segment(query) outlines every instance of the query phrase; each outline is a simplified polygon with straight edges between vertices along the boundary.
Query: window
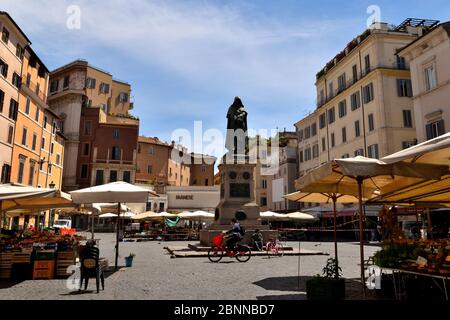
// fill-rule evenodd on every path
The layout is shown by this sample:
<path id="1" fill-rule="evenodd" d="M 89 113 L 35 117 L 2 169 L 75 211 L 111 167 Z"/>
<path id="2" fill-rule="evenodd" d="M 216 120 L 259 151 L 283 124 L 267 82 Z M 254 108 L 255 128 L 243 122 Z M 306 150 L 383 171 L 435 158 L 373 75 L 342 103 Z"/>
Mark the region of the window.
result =
<path id="1" fill-rule="evenodd" d="M 96 86 L 96 79 L 92 78 L 87 78 L 86 81 L 86 88 L 90 89 L 94 89 Z"/>
<path id="2" fill-rule="evenodd" d="M 298 129 L 298 140 L 301 141 L 303 140 L 303 129 Z"/>
<path id="3" fill-rule="evenodd" d="M 24 127 L 22 133 L 22 139 L 21 144 L 25 146 L 26 146 L 27 134 L 27 129 L 28 128 Z"/>
<path id="4" fill-rule="evenodd" d="M 445 133 L 445 128 L 443 119 L 438 121 L 434 122 L 426 125 L 426 130 L 427 140 L 432 139 L 441 135 Z"/>
<path id="5" fill-rule="evenodd" d="M 109 182 L 116 182 L 117 180 L 117 172 L 116 170 L 112 170 L 111 169 L 110 174 Z"/>
<path id="6" fill-rule="evenodd" d="M 103 83 L 103 81 L 100 85 L 100 92 L 104 94 L 108 94 L 110 89 L 110 85 L 106 83 Z"/>
<path id="7" fill-rule="evenodd" d="M 41 149 L 45 149 L 46 141 L 45 137 L 42 137 L 41 144 Z"/>
<path id="8" fill-rule="evenodd" d="M 403 110 L 403 119 L 404 127 L 407 128 L 412 128 L 412 111 L 410 110 Z"/>
<path id="9" fill-rule="evenodd" d="M 84 129 L 83 131 L 84 135 L 91 135 L 92 127 L 92 122 L 90 121 L 85 121 L 84 124 Z"/>
<path id="10" fill-rule="evenodd" d="M 267 189 L 267 180 L 263 179 L 262 182 L 262 187 L 263 189 Z"/>
<path id="11" fill-rule="evenodd" d="M 10 183 L 11 167 L 11 166 L 7 164 L 3 164 L 1 176 L 1 183 Z"/>
<path id="12" fill-rule="evenodd" d="M 335 147 L 335 134 L 333 133 L 331 133 L 331 147 Z"/>
<path id="13" fill-rule="evenodd" d="M 28 115 L 30 111 L 30 105 L 31 101 L 29 97 L 26 98 L 25 113 Z"/>
<path id="14" fill-rule="evenodd" d="M 363 95 L 364 103 L 366 104 L 372 101 L 374 98 L 373 84 L 371 82 L 370 84 L 364 87 L 363 90 Z"/>
<path id="15" fill-rule="evenodd" d="M 23 183 L 24 168 L 26 159 L 26 157 L 22 155 L 19 155 L 19 165 L 18 176 L 18 180 L 17 178 L 18 183 Z"/>
<path id="16" fill-rule="evenodd" d="M 322 151 L 326 151 L 326 139 L 324 138 L 322 138 Z"/>
<path id="17" fill-rule="evenodd" d="M 377 159 L 379 158 L 378 149 L 378 144 L 373 144 L 368 147 L 368 156 L 369 158 L 373 158 Z"/>
<path id="18" fill-rule="evenodd" d="M 12 79 L 12 83 L 15 87 L 19 88 L 21 80 L 20 81 L 20 76 L 15 72 L 14 71 Z"/>
<path id="19" fill-rule="evenodd" d="M 34 177 L 35 166 L 36 162 L 31 160 L 30 161 L 29 176 L 28 185 L 32 186 L 33 185 Z"/>
<path id="20" fill-rule="evenodd" d="M 317 124 L 315 123 L 314 122 L 311 126 L 311 136 L 313 136 L 317 135 Z"/>
<path id="21" fill-rule="evenodd" d="M 47 127 L 48 117 L 44 115 L 43 124 L 43 128 L 46 129 Z"/>
<path id="22" fill-rule="evenodd" d="M 362 149 L 357 149 L 354 153 L 355 157 L 358 156 L 364 156 L 364 149 L 360 148 Z"/>
<path id="23" fill-rule="evenodd" d="M 4 98 L 5 95 L 4 90 L 3 92 L 0 88 L 0 112 L 3 112 Z"/>
<path id="24" fill-rule="evenodd" d="M 85 156 L 89 156 L 90 152 L 90 145 L 89 143 L 85 143 L 83 149 L 83 155 Z"/>
<path id="25" fill-rule="evenodd" d="M 23 59 L 24 51 L 23 47 L 18 43 L 16 45 L 16 56 L 21 60 Z"/>
<path id="26" fill-rule="evenodd" d="M 415 145 L 416 144 L 415 141 L 403 141 L 402 144 L 402 149 L 406 149 L 411 147 Z"/>
<path id="27" fill-rule="evenodd" d="M 206 165 L 202 165 L 201 167 L 201 171 L 204 172 L 206 172 Z"/>
<path id="28" fill-rule="evenodd" d="M 103 178 L 104 171 L 102 170 L 96 170 L 96 176 L 95 185 L 100 185 L 104 184 L 104 176 Z"/>
<path id="29" fill-rule="evenodd" d="M 138 144 L 138 153 L 141 153 L 141 144 Z"/>
<path id="30" fill-rule="evenodd" d="M 128 102 L 128 93 L 122 92 L 119 95 L 119 102 L 123 103 L 124 102 Z"/>
<path id="31" fill-rule="evenodd" d="M 16 121 L 17 120 L 18 108 L 18 102 L 11 98 L 10 103 L 9 114 L 9 118 Z"/>
<path id="32" fill-rule="evenodd" d="M 424 69 L 425 76 L 425 80 L 426 90 L 428 91 L 433 89 L 436 88 L 437 84 L 436 75 L 434 65 L 433 65 Z"/>
<path id="33" fill-rule="evenodd" d="M 82 164 L 81 167 L 81 178 L 84 178 L 82 179 L 88 178 L 88 165 L 86 164 Z"/>
<path id="34" fill-rule="evenodd" d="M 344 101 L 339 102 L 338 106 L 339 112 L 339 116 L 340 118 L 344 117 L 347 113 L 346 108 L 346 100 L 342 100 Z"/>
<path id="35" fill-rule="evenodd" d="M 342 158 L 348 158 L 351 156 L 347 153 L 343 155 L 342 154 Z"/>
<path id="36" fill-rule="evenodd" d="M 154 155 L 154 148 L 153 147 L 149 147 L 148 152 L 148 154 L 153 155 Z"/>
<path id="37" fill-rule="evenodd" d="M 335 108 L 333 107 L 328 110 L 328 123 L 330 124 L 334 123 L 335 119 Z"/>
<path id="38" fill-rule="evenodd" d="M 327 114 L 323 113 L 319 116 L 319 128 L 321 129 L 325 127 L 326 125 L 326 115 Z"/>
<path id="39" fill-rule="evenodd" d="M 56 164 L 59 165 L 60 165 L 60 162 L 61 158 L 60 154 L 57 154 L 56 157 Z"/>
<path id="40" fill-rule="evenodd" d="M 63 82 L 63 89 L 68 89 L 69 87 L 70 79 L 70 75 L 68 75 L 64 77 Z"/>
<path id="41" fill-rule="evenodd" d="M 37 138 L 37 134 L 35 133 L 33 133 L 32 144 L 32 150 L 34 151 L 36 150 Z"/>
<path id="42" fill-rule="evenodd" d="M 346 88 L 346 74 L 344 73 L 338 77 L 338 91 L 341 92 L 345 90 Z"/>
<path id="43" fill-rule="evenodd" d="M 368 115 L 368 126 L 369 132 L 373 131 L 375 129 L 374 120 L 374 116 L 372 113 Z"/>
<path id="44" fill-rule="evenodd" d="M 356 120 L 354 124 L 355 126 L 355 136 L 358 137 L 360 136 L 360 122 L 358 119 L 357 122 Z"/>
<path id="45" fill-rule="evenodd" d="M 112 160 L 120 160 L 120 148 L 116 146 L 113 146 L 112 149 Z"/>
<path id="46" fill-rule="evenodd" d="M 370 72 L 371 68 L 370 57 L 370 55 L 366 55 L 364 58 L 365 64 L 365 72 L 366 74 Z"/>
<path id="47" fill-rule="evenodd" d="M 401 97 L 412 97 L 412 89 L 411 80 L 407 79 L 397 79 L 397 86 L 398 96 Z"/>
<path id="48" fill-rule="evenodd" d="M 9 144 L 12 144 L 13 142 L 13 138 L 14 128 L 11 126 L 9 126 L 8 133 L 8 140 L 7 140 Z"/>
<path id="49" fill-rule="evenodd" d="M 148 165 L 147 172 L 148 174 L 152 174 L 153 173 L 153 169 L 152 165 Z"/>
<path id="50" fill-rule="evenodd" d="M 29 73 L 27 73 L 26 80 L 26 86 L 30 87 L 31 83 L 31 74 Z"/>
<path id="51" fill-rule="evenodd" d="M 330 82 L 329 85 L 329 90 L 328 95 L 330 99 L 334 96 L 334 92 L 333 88 L 334 90 L 333 86 L 333 82 Z"/>
<path id="52" fill-rule="evenodd" d="M 7 64 L 3 61 L 0 59 L 0 74 L 4 75 L 2 76 L 6 78 L 7 78 L 8 70 L 8 64 Z"/>
<path id="53" fill-rule="evenodd" d="M 346 134 L 346 127 L 343 127 L 342 130 L 342 142 L 345 143 L 346 143 L 347 139 Z"/>
<path id="54" fill-rule="evenodd" d="M 54 153 L 54 143 L 53 142 L 51 143 L 50 154 L 52 154 Z"/>
<path id="55" fill-rule="evenodd" d="M 50 93 L 52 93 L 57 92 L 59 88 L 58 89 L 59 85 L 59 80 L 53 80 L 50 84 Z"/>
<path id="56" fill-rule="evenodd" d="M 313 158 L 318 158 L 319 156 L 319 146 L 320 145 L 316 144 L 314 145 L 313 146 L 312 150 L 313 154 Z"/>
<path id="57" fill-rule="evenodd" d="M 52 128 L 52 134 L 55 134 L 58 128 L 57 122 L 55 121 L 53 121 Z"/>
<path id="58" fill-rule="evenodd" d="M 205 186 L 208 186 L 209 185 L 209 181 L 206 177 L 205 182 Z"/>
<path id="59" fill-rule="evenodd" d="M 359 91 L 358 91 L 351 95 L 351 110 L 353 111 L 359 108 L 360 106 L 360 95 Z"/>
<path id="60" fill-rule="evenodd" d="M 3 26 L 2 35 L 2 41 L 7 44 L 8 44 L 9 38 L 9 31 L 4 27 Z"/>
<path id="61" fill-rule="evenodd" d="M 261 197 L 261 206 L 267 206 L 267 198 L 265 197 Z"/>
<path id="62" fill-rule="evenodd" d="M 305 139 L 306 139 L 310 138 L 311 134 L 311 127 L 309 126 L 307 127 L 306 127 L 304 131 L 305 135 Z"/>
<path id="63" fill-rule="evenodd" d="M 405 70 L 406 68 L 406 62 L 404 57 L 401 57 L 397 55 L 396 58 L 396 64 L 398 69 Z"/>
<path id="64" fill-rule="evenodd" d="M 358 78 L 357 65 L 353 65 L 352 70 L 352 75 L 353 77 L 352 81 L 354 85 L 358 80 Z"/>
<path id="65" fill-rule="evenodd" d="M 131 175 L 130 171 L 124 171 L 123 174 L 123 181 L 126 182 L 131 183 Z"/>
<path id="66" fill-rule="evenodd" d="M 119 139 L 120 137 L 120 130 L 118 129 L 114 129 L 113 132 L 113 138 L 115 139 Z"/>
<path id="67" fill-rule="evenodd" d="M 306 150 L 305 148 L 305 161 L 307 161 L 311 160 L 311 148 L 307 148 Z"/>
<path id="68" fill-rule="evenodd" d="M 303 155 L 303 151 L 299 151 L 299 162 L 302 163 L 303 163 L 304 160 Z"/>
<path id="69" fill-rule="evenodd" d="M 323 104 L 325 102 L 325 98 L 324 91 L 323 89 L 321 90 L 320 91 L 320 104 Z"/>
<path id="70" fill-rule="evenodd" d="M 38 122 L 39 122 L 39 109 L 40 108 L 36 107 L 35 116 L 35 121 Z"/>

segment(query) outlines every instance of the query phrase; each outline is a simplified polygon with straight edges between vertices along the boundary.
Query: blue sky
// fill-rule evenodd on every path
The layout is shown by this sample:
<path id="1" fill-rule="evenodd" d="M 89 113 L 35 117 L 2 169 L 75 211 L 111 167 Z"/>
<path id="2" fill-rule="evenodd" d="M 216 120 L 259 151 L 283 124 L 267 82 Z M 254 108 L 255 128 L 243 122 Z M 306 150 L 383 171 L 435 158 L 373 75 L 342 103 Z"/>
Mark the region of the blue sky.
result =
<path id="1" fill-rule="evenodd" d="M 344 1 L 256 0 L 252 1 L 236 0 L 159 1 L 131 0 L 90 1 L 78 0 L 0 0 L 0 10 L 7 10 L 33 42 L 33 47 L 50 70 L 81 57 L 132 85 L 132 98 L 136 104 L 133 113 L 141 119 L 141 134 L 170 140 L 172 131 L 178 128 L 193 129 L 194 120 L 203 120 L 203 129 L 214 128 L 225 130 L 227 109 L 237 94 L 241 97 L 249 113 L 249 127 L 256 129 L 294 129 L 293 124 L 315 108 L 315 73 L 354 37 L 365 29 L 368 17 L 367 8 L 373 4 L 380 7 L 382 21 L 398 24 L 408 17 L 449 20 L 450 4 L 449 0 L 409 1 Z M 66 11 L 69 5 L 78 5 L 81 10 L 81 29 L 69 30 L 65 25 L 69 16 Z"/>

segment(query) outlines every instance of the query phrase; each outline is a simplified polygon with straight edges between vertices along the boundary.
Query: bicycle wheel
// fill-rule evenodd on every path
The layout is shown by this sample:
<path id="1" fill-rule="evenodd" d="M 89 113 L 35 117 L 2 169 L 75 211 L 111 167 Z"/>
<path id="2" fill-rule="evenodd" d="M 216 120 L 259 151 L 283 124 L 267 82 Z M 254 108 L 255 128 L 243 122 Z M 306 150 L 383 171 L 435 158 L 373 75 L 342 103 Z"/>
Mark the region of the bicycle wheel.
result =
<path id="1" fill-rule="evenodd" d="M 281 257 L 284 255 L 284 249 L 282 243 L 279 241 L 277 241 L 276 244 L 276 256 Z"/>
<path id="2" fill-rule="evenodd" d="M 238 252 L 236 256 L 235 256 L 238 261 L 241 262 L 247 262 L 251 257 L 251 250 L 248 246 L 244 245 L 239 245 L 238 248 Z"/>
<path id="3" fill-rule="evenodd" d="M 219 262 L 222 258 L 224 253 L 223 254 L 223 250 L 219 247 L 213 246 L 208 252 L 208 258 L 211 262 L 215 263 Z"/>

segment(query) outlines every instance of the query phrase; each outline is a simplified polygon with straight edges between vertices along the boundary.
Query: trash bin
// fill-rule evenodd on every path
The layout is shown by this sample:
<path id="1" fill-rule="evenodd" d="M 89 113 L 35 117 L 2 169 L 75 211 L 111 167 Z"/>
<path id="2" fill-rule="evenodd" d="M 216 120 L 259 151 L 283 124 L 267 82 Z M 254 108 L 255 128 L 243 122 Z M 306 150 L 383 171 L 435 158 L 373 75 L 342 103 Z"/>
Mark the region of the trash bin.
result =
<path id="1" fill-rule="evenodd" d="M 125 266 L 128 267 L 132 267 L 133 262 L 133 258 L 135 257 L 131 256 L 127 256 L 129 257 L 125 257 Z"/>

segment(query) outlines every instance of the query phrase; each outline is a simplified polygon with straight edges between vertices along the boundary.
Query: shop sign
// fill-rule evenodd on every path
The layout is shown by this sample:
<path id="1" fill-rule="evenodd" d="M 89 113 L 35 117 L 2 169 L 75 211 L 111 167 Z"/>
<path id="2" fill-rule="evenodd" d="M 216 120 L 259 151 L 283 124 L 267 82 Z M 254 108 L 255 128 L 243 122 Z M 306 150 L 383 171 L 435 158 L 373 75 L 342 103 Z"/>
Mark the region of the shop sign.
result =
<path id="1" fill-rule="evenodd" d="M 176 200 L 193 200 L 193 195 L 176 195 Z"/>

